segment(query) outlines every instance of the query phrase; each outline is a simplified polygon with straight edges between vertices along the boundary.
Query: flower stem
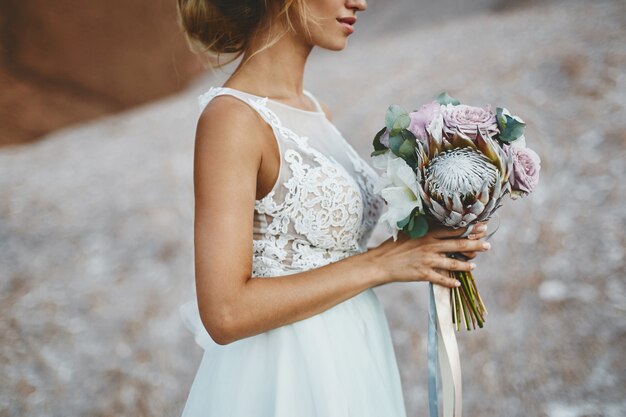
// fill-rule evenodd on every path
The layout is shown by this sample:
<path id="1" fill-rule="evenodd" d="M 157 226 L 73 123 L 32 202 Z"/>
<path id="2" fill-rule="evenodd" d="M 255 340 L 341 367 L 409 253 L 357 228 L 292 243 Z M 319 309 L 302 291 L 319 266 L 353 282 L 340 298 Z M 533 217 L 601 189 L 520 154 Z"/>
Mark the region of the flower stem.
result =
<path id="1" fill-rule="evenodd" d="M 455 293 L 455 297 L 456 317 L 457 331 L 460 331 L 461 319 L 461 307 L 460 296 L 460 292 L 459 288 L 454 288 Z"/>
<path id="2" fill-rule="evenodd" d="M 484 322 L 484 305 L 477 290 L 476 285 L 471 272 L 456 271 L 452 274 L 461 282 L 461 287 L 455 289 L 456 300 L 455 301 L 457 330 L 460 330 L 460 309 L 462 310 L 467 330 L 471 330 L 469 323 L 470 317 L 474 330 L 476 327 L 476 322 L 481 329 Z"/>
<path id="3" fill-rule="evenodd" d="M 472 308 L 469 307 L 472 302 L 467 295 L 466 293 L 463 298 L 463 300 L 465 304 L 465 310 L 467 310 L 467 312 L 471 320 L 472 328 L 476 330 L 476 320 L 474 316 L 474 312 Z"/>
<path id="4" fill-rule="evenodd" d="M 474 290 L 478 298 L 480 305 L 481 309 L 481 313 L 483 313 L 483 316 L 488 314 L 488 313 L 481 297 L 476 287 L 476 284 L 474 279 L 472 279 L 471 282 L 474 288 Z"/>
<path id="5" fill-rule="evenodd" d="M 455 324 L 456 322 L 456 315 L 454 299 L 454 290 L 452 287 L 449 292 L 450 298 L 450 304 L 452 312 L 452 323 Z"/>

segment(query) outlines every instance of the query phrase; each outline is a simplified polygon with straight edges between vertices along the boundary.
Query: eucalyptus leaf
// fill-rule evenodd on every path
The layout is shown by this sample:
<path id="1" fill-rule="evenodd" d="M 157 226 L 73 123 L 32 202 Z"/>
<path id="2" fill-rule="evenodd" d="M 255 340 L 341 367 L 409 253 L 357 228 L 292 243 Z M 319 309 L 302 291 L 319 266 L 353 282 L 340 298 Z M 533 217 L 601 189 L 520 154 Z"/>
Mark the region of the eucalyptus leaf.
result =
<path id="1" fill-rule="evenodd" d="M 398 150 L 398 152 L 399 156 L 406 160 L 415 156 L 415 146 L 416 148 L 415 142 L 410 140 L 411 139 L 405 139 L 402 143 Z"/>
<path id="2" fill-rule="evenodd" d="M 400 146 L 404 143 L 404 138 L 400 135 L 396 135 L 394 136 L 390 136 L 389 141 L 390 148 L 395 155 L 400 156 L 399 150 Z"/>
<path id="3" fill-rule="evenodd" d="M 405 128 L 399 132 L 402 137 L 406 140 L 412 140 L 415 144 L 416 138 L 416 136 L 409 130 Z"/>
<path id="4" fill-rule="evenodd" d="M 399 131 L 408 127 L 410 123 L 410 119 L 405 109 L 398 105 L 391 105 L 388 109 L 386 115 L 386 119 L 385 123 L 386 127 L 390 132 L 390 135 L 396 135 Z"/>
<path id="5" fill-rule="evenodd" d="M 380 141 L 381 136 L 383 135 L 386 130 L 386 127 L 383 127 L 375 136 L 373 142 L 374 149 L 377 151 L 381 150 L 385 150 L 387 149 Z"/>
<path id="6" fill-rule="evenodd" d="M 428 224 L 424 215 L 420 214 L 415 217 L 414 224 L 412 230 L 408 231 L 408 236 L 412 239 L 418 238 L 424 236 L 428 231 Z"/>
<path id="7" fill-rule="evenodd" d="M 414 155 L 414 157 L 407 159 L 405 159 L 405 162 L 415 171 L 417 168 L 418 163 L 417 162 L 417 155 Z"/>
<path id="8" fill-rule="evenodd" d="M 450 104 L 455 105 L 455 106 L 460 104 L 460 101 L 452 97 L 446 92 L 445 91 L 441 93 L 436 97 L 436 100 L 439 104 L 444 105 Z"/>
<path id="9" fill-rule="evenodd" d="M 512 117 L 505 115 L 506 121 L 506 127 L 499 136 L 499 140 L 503 142 L 510 143 L 514 141 L 523 135 L 525 127 L 525 123 L 520 122 Z"/>
<path id="10" fill-rule="evenodd" d="M 497 122 L 500 132 L 503 132 L 506 128 L 506 119 L 503 115 L 503 108 L 497 106 L 496 111 L 496 116 Z"/>
<path id="11" fill-rule="evenodd" d="M 389 151 L 386 147 L 385 149 L 379 150 L 372 151 L 370 155 L 371 157 L 381 155 Z"/>

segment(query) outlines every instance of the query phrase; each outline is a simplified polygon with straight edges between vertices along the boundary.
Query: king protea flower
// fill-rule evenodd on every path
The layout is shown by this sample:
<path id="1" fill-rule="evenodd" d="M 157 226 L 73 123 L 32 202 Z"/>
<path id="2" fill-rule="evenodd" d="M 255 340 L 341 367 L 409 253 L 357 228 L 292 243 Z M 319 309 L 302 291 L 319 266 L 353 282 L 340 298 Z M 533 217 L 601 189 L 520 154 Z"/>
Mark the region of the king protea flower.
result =
<path id="1" fill-rule="evenodd" d="M 493 212 L 499 207 L 501 198 L 510 191 L 509 177 L 512 167 L 512 161 L 495 141 L 477 129 L 476 139 L 472 140 L 459 131 L 450 134 L 444 133 L 440 142 L 430 134 L 426 145 L 418 144 L 416 149 L 417 157 L 417 165 L 416 169 L 418 189 L 424 208 L 443 225 L 455 228 L 466 227 L 476 222 L 488 220 Z"/>

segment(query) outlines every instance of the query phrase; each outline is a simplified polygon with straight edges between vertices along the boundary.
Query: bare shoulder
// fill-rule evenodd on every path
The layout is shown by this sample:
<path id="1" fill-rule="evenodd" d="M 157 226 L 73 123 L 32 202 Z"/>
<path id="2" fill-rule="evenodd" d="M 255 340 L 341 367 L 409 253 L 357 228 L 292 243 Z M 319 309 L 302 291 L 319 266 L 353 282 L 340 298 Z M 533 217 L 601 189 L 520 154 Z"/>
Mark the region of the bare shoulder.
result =
<path id="1" fill-rule="evenodd" d="M 256 110 L 238 98 L 228 95 L 220 95 L 212 99 L 204 108 L 199 118 L 196 130 L 194 153 L 194 180 L 198 202 L 215 207 L 214 197 L 228 193 L 233 201 L 237 200 L 245 208 L 260 193 L 265 190 L 266 183 L 277 176 L 270 168 L 275 166 L 270 164 L 273 155 L 277 153 L 272 146 L 276 146 L 272 129 Z M 241 201 L 233 195 L 242 192 Z M 278 172 L 279 160 L 275 165 Z"/>
<path id="2" fill-rule="evenodd" d="M 265 124 L 256 111 L 248 105 L 237 98 L 229 95 L 222 95 L 213 98 L 205 107 L 199 117 L 196 130 L 196 141 L 210 141 L 212 145 L 224 146 L 229 147 L 234 146 L 245 145 L 250 152 L 260 142 L 253 140 L 255 135 L 250 135 L 250 132 L 257 131 L 263 131 Z"/>
<path id="3" fill-rule="evenodd" d="M 196 129 L 194 152 L 194 179 L 198 200 L 202 204 L 213 200 L 213 196 L 227 193 L 235 200 L 233 189 L 253 197 L 256 191 L 257 173 L 262 162 L 264 149 L 262 145 L 268 126 L 254 109 L 236 97 L 222 95 L 213 98 L 205 107 L 199 117 Z"/>

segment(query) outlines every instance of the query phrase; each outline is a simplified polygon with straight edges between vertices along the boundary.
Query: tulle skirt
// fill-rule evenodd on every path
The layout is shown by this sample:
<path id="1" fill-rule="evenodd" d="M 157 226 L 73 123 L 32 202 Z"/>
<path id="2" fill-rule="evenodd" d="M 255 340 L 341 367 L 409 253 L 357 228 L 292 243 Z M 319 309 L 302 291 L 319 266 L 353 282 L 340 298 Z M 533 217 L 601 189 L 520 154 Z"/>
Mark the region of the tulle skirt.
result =
<path id="1" fill-rule="evenodd" d="M 182 319 L 195 335 L 196 342 L 205 350 L 182 414 L 185 417 L 406 417 L 399 372 L 385 313 L 374 291 L 370 288 L 354 297 L 312 317 L 224 345 L 215 344 L 201 323 L 196 302 L 192 301 L 181 306 Z"/>

